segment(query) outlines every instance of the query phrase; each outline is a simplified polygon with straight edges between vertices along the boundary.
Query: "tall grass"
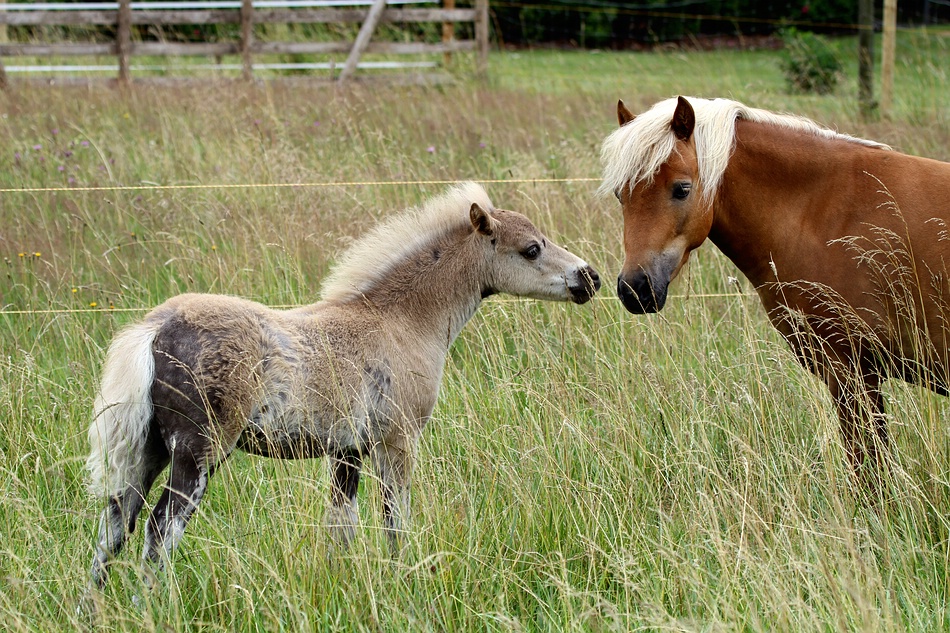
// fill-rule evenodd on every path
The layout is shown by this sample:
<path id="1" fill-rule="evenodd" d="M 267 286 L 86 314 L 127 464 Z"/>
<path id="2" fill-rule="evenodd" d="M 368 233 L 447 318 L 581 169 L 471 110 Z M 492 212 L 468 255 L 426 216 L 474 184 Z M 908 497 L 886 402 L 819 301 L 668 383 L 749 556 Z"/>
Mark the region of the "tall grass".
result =
<path id="1" fill-rule="evenodd" d="M 698 251 L 663 314 L 642 318 L 625 313 L 610 288 L 620 257 L 620 214 L 614 202 L 595 198 L 596 181 L 488 184 L 495 204 L 524 211 L 553 237 L 589 259 L 605 276 L 608 288 L 585 307 L 496 298 L 487 301 L 452 350 L 434 419 L 423 437 L 405 553 L 393 558 L 381 533 L 379 489 L 370 471 L 359 491 L 363 527 L 351 552 L 329 561 L 319 521 L 328 498 L 327 468 L 321 461 L 285 462 L 236 454 L 217 472 L 168 573 L 153 592 L 144 591 L 138 569 L 139 533 L 116 563 L 102 607 L 108 630 L 935 630 L 948 628 L 948 402 L 897 382 L 887 392 L 897 465 L 895 502 L 874 510 L 853 496 L 833 409 L 822 385 L 799 368 L 727 261 L 709 246 Z M 304 84 L 222 85 L 132 90 L 20 87 L 0 100 L 0 189 L 73 185 L 308 183 L 597 177 L 599 141 L 615 126 L 614 103 L 622 96 L 634 111 L 672 93 L 721 95 L 813 116 L 825 123 L 947 160 L 950 134 L 946 115 L 933 109 L 941 86 L 926 73 L 897 75 L 906 85 L 893 121 L 858 122 L 850 96 L 786 97 L 776 59 L 770 52 L 648 55 L 530 52 L 494 57 L 491 84 L 339 91 Z M 281 306 L 314 301 L 320 281 L 346 242 L 384 216 L 439 192 L 441 185 L 387 185 L 0 193 L 0 305 L 34 313 L 0 314 L 0 622 L 10 631 L 69 630 L 83 625 L 74 612 L 87 577 L 99 507 L 84 491 L 85 432 L 102 354 L 113 332 L 144 309 L 182 291 L 226 292 Z M 946 50 L 920 61 L 946 68 Z"/>

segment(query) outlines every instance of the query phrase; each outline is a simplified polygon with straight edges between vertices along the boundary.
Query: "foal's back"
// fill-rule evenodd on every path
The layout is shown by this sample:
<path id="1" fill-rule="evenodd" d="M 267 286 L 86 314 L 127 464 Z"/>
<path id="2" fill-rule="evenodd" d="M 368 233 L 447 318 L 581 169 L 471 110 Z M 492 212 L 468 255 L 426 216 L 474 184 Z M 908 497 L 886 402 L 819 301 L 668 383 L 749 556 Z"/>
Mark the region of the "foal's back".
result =
<path id="1" fill-rule="evenodd" d="M 236 445 L 247 451 L 281 457 L 316 457 L 341 447 L 355 446 L 381 431 L 393 412 L 394 385 L 390 358 L 397 356 L 377 315 L 359 306 L 322 302 L 291 311 L 275 310 L 245 299 L 221 295 L 185 294 L 172 299 L 155 309 L 147 319 L 159 322 L 154 347 L 156 374 L 152 394 L 164 437 L 190 429 L 214 436 L 224 454 Z"/>

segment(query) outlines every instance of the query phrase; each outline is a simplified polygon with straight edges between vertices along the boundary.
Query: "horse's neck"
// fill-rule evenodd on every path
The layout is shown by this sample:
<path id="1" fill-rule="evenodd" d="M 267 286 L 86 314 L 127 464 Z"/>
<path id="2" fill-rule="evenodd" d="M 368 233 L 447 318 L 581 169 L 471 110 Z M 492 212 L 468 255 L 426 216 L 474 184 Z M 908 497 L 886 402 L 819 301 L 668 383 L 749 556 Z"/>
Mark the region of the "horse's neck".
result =
<path id="1" fill-rule="evenodd" d="M 467 260 L 462 249 L 439 249 L 438 255 L 428 252 L 422 252 L 395 265 L 383 279 L 366 292 L 363 302 L 386 318 L 396 319 L 403 322 L 421 337 L 430 337 L 447 349 L 474 314 L 481 302 L 480 270 L 476 262 Z"/>
<path id="2" fill-rule="evenodd" d="M 852 162 L 858 154 L 872 150 L 846 141 L 822 139 L 804 132 L 786 129 L 771 125 L 739 120 L 737 124 L 735 149 L 725 173 L 714 203 L 714 217 L 710 238 L 755 285 L 774 280 L 772 254 L 789 251 L 790 245 L 802 240 L 810 227 L 825 220 L 821 216 L 836 204 L 828 198 L 839 195 L 840 176 L 836 174 L 843 164 Z"/>

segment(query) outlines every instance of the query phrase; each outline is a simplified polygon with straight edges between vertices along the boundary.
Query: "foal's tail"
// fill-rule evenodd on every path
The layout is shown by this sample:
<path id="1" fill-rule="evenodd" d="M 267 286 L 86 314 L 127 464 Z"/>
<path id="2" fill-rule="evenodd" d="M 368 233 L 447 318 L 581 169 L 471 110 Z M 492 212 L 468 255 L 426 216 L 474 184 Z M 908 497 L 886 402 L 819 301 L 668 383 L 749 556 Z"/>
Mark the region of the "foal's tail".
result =
<path id="1" fill-rule="evenodd" d="M 131 485 L 141 485 L 143 452 L 153 411 L 151 399 L 151 388 L 155 373 L 152 345 L 161 323 L 146 322 L 129 327 L 116 336 L 109 348 L 103 368 L 100 389 L 94 404 L 94 416 L 88 432 L 91 451 L 87 461 L 90 491 L 96 495 L 119 495 Z"/>

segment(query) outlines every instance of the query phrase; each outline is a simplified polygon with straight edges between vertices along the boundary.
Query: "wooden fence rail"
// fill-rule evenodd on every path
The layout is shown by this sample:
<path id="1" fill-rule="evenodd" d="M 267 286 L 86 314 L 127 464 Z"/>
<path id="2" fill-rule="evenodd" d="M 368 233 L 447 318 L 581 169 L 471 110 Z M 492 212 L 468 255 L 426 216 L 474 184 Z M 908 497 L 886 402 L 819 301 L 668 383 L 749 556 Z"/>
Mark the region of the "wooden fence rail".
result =
<path id="1" fill-rule="evenodd" d="M 7 86 L 7 71 L 50 70 L 106 70 L 114 67 L 85 65 L 36 66 L 4 69 L 3 57 L 116 56 L 118 63 L 118 81 L 123 84 L 131 82 L 132 57 L 213 56 L 237 55 L 241 57 L 242 77 L 252 79 L 254 69 L 296 69 L 337 68 L 331 63 L 254 64 L 254 55 L 301 54 L 349 54 L 346 64 L 340 66 L 340 81 L 348 79 L 358 67 L 412 67 L 435 66 L 436 62 L 359 63 L 363 54 L 412 55 L 444 54 L 446 60 L 454 52 L 475 51 L 477 74 L 484 76 L 487 64 L 488 42 L 488 0 L 474 0 L 473 8 L 454 8 L 454 0 L 446 0 L 446 8 L 405 7 L 410 4 L 430 3 L 434 0 L 228 0 L 157 2 L 134 2 L 130 1 L 74 3 L 4 3 L 0 0 L 0 26 L 115 26 L 115 40 L 111 42 L 0 42 L 0 87 Z M 355 42 L 259 41 L 254 38 L 254 24 L 325 24 L 358 23 L 362 25 Z M 133 26 L 222 25 L 240 25 L 238 40 L 221 42 L 193 42 L 133 41 Z M 371 41 L 377 25 L 394 23 L 443 23 L 443 40 L 437 43 Z M 455 39 L 455 29 L 445 27 L 457 23 L 473 23 L 474 39 Z M 214 68 L 232 68 L 217 63 Z"/>

